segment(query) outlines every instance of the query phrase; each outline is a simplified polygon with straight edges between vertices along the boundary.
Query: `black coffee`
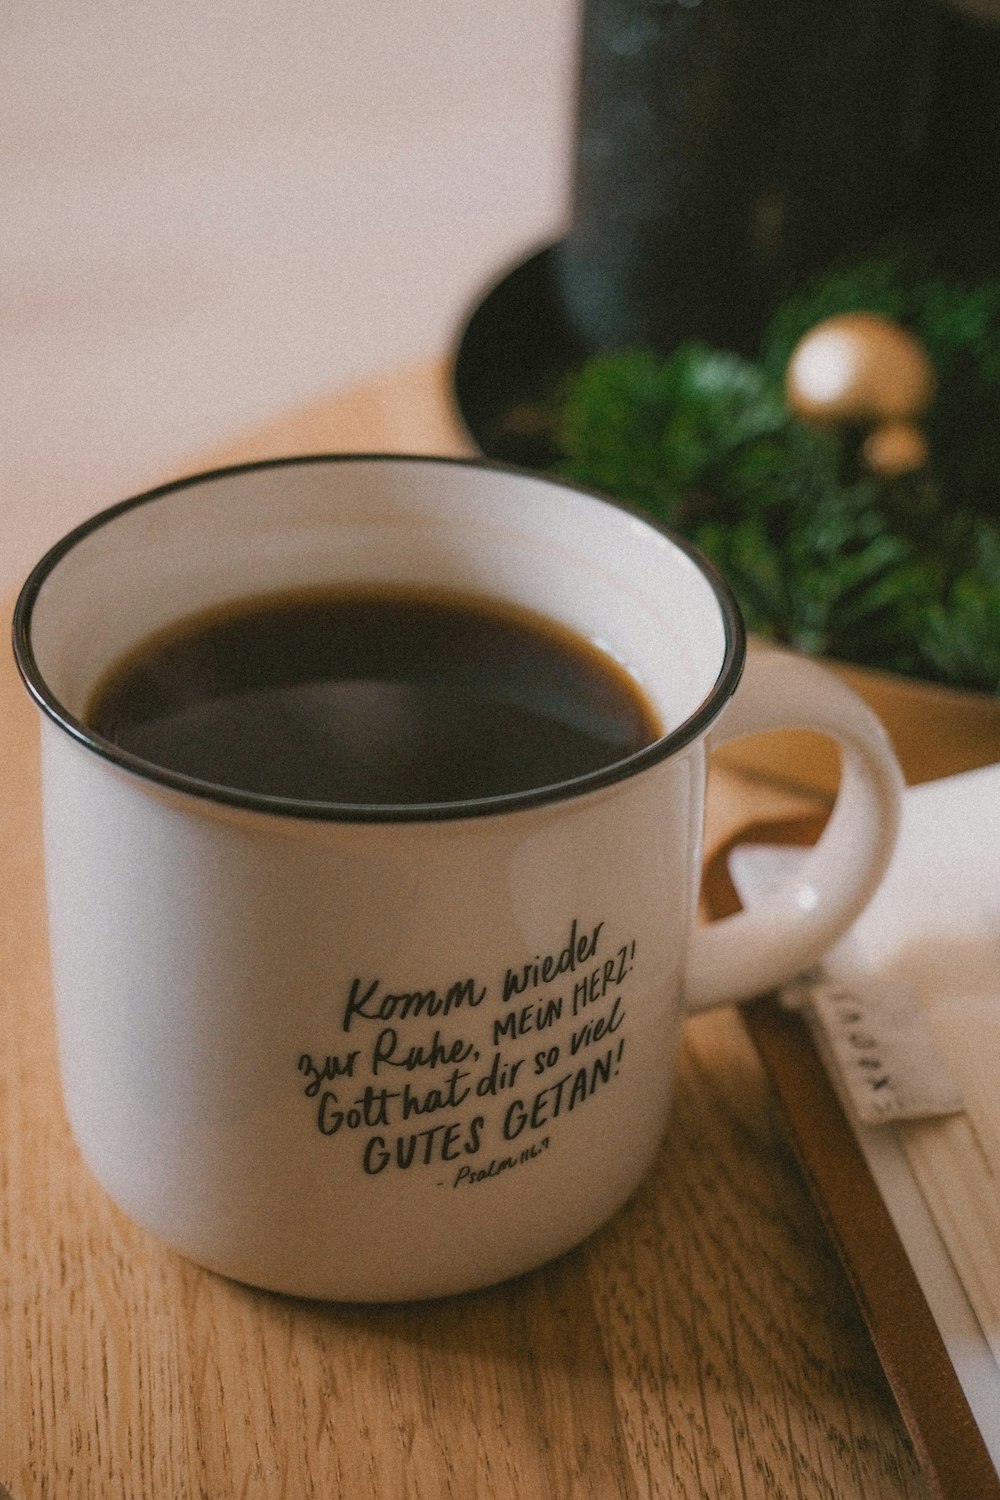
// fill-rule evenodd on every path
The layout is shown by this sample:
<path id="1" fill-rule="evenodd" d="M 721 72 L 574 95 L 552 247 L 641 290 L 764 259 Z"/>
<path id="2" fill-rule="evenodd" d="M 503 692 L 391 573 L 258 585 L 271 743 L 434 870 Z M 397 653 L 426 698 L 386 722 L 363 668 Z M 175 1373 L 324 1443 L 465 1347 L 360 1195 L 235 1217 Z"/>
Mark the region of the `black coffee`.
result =
<path id="1" fill-rule="evenodd" d="M 627 673 L 606 654 L 569 630 L 528 611 L 460 595 L 373 591 L 309 592 L 263 597 L 189 618 L 148 640 L 115 667 L 98 687 L 86 716 L 89 726 L 114 743 L 154 764 L 229 788 L 309 801 L 394 805 L 454 802 L 545 787 L 606 766 L 649 744 L 663 732 L 658 717 Z"/>

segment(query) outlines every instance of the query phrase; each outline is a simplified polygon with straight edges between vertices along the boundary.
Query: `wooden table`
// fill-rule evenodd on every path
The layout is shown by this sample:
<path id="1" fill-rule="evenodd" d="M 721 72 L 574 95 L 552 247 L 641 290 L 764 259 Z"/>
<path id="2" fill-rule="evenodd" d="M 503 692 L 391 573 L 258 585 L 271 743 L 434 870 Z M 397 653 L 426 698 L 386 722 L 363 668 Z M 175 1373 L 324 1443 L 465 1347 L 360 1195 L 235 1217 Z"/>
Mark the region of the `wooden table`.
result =
<path id="1" fill-rule="evenodd" d="M 716 1500 L 908 1500 L 928 1490 L 848 1286 L 791 1155 L 761 1066 L 735 1009 L 704 1015 L 686 1025 L 671 1127 L 655 1167 L 629 1207 L 585 1245 L 544 1270 L 487 1292 L 434 1304 L 362 1308 L 287 1300 L 225 1281 L 177 1258 L 123 1218 L 89 1177 L 70 1138 L 59 1101 L 45 942 L 34 714 L 5 651 L 0 668 L 0 839 L 4 868 L 0 923 L 0 1498 L 18 1500 L 262 1500 L 516 1497 L 520 1500 L 712 1497 Z M 445 367 L 431 365 L 252 432 L 208 461 L 344 448 L 457 452 L 464 442 L 448 411 Z M 812 800 L 745 775 L 723 772 L 714 782 L 710 811 L 712 840 L 750 817 L 797 814 Z"/>

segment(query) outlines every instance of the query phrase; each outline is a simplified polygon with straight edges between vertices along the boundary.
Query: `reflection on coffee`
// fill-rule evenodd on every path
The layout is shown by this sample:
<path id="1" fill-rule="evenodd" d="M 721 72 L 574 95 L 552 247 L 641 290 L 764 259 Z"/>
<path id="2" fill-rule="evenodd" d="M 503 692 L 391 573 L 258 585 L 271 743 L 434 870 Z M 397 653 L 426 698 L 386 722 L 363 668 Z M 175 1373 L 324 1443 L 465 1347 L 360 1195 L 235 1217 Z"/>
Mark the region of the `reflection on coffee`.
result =
<path id="1" fill-rule="evenodd" d="M 608 655 L 566 627 L 506 603 L 433 591 L 368 589 L 272 594 L 190 617 L 147 640 L 109 672 L 93 696 L 86 717 L 89 727 L 123 749 L 161 767 L 229 788 L 316 802 L 402 806 L 486 798 L 549 786 L 605 767 L 644 747 L 664 733 L 657 715 L 629 674 Z"/>

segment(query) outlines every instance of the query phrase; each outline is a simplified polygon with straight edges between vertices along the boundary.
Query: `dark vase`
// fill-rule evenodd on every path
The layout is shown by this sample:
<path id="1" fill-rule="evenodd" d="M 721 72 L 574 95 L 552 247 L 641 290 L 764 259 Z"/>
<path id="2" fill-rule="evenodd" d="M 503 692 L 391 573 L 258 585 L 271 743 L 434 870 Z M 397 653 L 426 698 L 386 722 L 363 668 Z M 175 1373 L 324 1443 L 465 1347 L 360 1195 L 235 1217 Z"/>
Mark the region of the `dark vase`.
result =
<path id="1" fill-rule="evenodd" d="M 454 379 L 457 407 L 472 438 L 487 455 L 545 468 L 556 456 L 551 429 L 562 380 L 592 353 L 627 347 L 650 347 L 664 353 L 692 337 L 753 356 L 769 314 L 788 292 L 838 258 L 863 251 L 896 230 L 941 236 L 943 269 L 970 251 L 974 269 L 1000 264 L 1000 26 L 963 7 L 985 7 L 991 0 L 889 0 L 582 0 L 571 217 L 566 236 L 510 270 L 474 310 L 458 346 Z"/>
<path id="2" fill-rule="evenodd" d="M 648 344 L 664 350 L 691 336 L 750 353 L 755 349 L 764 318 L 784 292 L 840 254 L 863 248 L 900 221 L 912 207 L 924 148 L 931 83 L 931 35 L 924 0 L 585 0 L 582 27 L 572 221 L 555 255 L 555 281 L 571 325 L 589 350 Z"/>

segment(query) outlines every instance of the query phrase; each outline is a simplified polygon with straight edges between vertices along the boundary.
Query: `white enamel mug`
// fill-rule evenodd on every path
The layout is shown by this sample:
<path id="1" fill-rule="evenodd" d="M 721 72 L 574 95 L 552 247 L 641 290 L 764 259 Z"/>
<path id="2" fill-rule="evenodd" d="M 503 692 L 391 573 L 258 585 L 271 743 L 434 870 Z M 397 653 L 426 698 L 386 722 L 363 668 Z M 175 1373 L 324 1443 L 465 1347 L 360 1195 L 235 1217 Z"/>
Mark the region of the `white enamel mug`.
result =
<path id="1" fill-rule="evenodd" d="M 15 649 L 23 678 L 41 710 L 47 890 L 61 1076 L 68 1119 L 87 1164 L 113 1200 L 136 1221 L 195 1262 L 257 1286 L 318 1298 L 370 1301 L 437 1296 L 486 1285 L 537 1266 L 579 1242 L 629 1199 L 664 1139 L 680 1023 L 686 1011 L 762 992 L 816 959 L 858 914 L 879 881 L 895 838 L 902 780 L 882 727 L 864 705 L 820 666 L 776 654 L 745 663 L 744 629 L 728 588 L 688 546 L 627 508 L 555 480 L 476 462 L 366 455 L 279 461 L 207 474 L 148 493 L 94 517 L 50 551 L 24 585 L 15 616 Z M 154 630 L 221 601 L 336 581 L 436 585 L 516 602 L 573 627 L 624 663 L 668 727 L 665 736 L 627 759 L 574 781 L 476 802 L 397 808 L 286 801 L 193 781 L 123 752 L 84 726 L 84 705 L 104 671 Z M 753 912 L 696 928 L 707 750 L 724 739 L 786 726 L 820 729 L 839 742 L 845 772 L 825 836 L 793 883 Z"/>

